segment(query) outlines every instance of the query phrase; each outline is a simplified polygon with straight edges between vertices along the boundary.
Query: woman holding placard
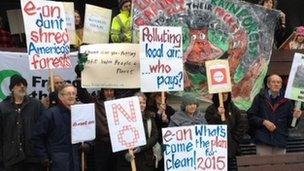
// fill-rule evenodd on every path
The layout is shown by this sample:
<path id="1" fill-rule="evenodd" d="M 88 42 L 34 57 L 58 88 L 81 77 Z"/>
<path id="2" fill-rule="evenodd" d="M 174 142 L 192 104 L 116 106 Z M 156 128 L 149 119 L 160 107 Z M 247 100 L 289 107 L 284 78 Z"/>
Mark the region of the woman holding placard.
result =
<path id="1" fill-rule="evenodd" d="M 227 125 L 228 133 L 228 168 L 232 168 L 231 166 L 232 162 L 235 158 L 236 155 L 240 153 L 239 149 L 239 143 L 244 134 L 246 133 L 247 127 L 246 121 L 241 117 L 241 112 L 233 103 L 231 99 L 231 93 L 222 93 L 223 97 L 224 106 L 222 108 L 219 104 L 219 98 L 218 94 L 213 94 L 213 99 L 212 97 L 213 104 L 208 107 L 206 111 L 205 117 L 209 125 L 210 124 L 223 124 Z M 221 117 L 223 115 L 225 115 L 226 120 L 222 122 Z"/>
<path id="2" fill-rule="evenodd" d="M 138 96 L 139 98 L 141 113 L 142 111 L 143 122 L 146 138 L 146 145 L 134 148 L 135 149 L 128 150 L 133 152 L 130 153 L 125 151 L 119 153 L 117 163 L 117 171 L 129 171 L 131 170 L 131 166 L 129 162 L 131 162 L 135 159 L 136 166 L 136 170 L 139 171 L 154 171 L 155 167 L 155 161 L 153 151 L 153 147 L 157 142 L 159 134 L 158 133 L 158 129 L 154 121 L 155 113 L 152 112 L 147 110 L 146 105 L 147 98 L 146 97 L 143 93 L 139 92 L 134 94 L 136 95 L 134 96 Z"/>
<path id="3" fill-rule="evenodd" d="M 195 96 L 191 93 L 186 93 L 182 96 L 181 109 L 181 110 L 175 113 L 171 118 L 169 125 L 169 127 L 178 126 L 187 126 L 199 124 L 205 124 L 207 123 L 203 115 L 198 109 L 199 104 L 198 101 Z"/>

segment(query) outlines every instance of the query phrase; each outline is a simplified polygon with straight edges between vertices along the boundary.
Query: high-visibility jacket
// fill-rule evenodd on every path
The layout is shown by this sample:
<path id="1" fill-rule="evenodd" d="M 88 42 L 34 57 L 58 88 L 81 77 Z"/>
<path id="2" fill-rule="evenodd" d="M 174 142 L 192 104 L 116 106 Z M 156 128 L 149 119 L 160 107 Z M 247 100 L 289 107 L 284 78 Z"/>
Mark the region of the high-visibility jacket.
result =
<path id="1" fill-rule="evenodd" d="M 131 21 L 131 17 L 129 12 L 127 11 L 120 11 L 122 12 L 115 17 L 113 19 L 111 27 L 111 39 L 113 43 L 129 42 L 130 43 L 132 42 L 132 38 Z"/>

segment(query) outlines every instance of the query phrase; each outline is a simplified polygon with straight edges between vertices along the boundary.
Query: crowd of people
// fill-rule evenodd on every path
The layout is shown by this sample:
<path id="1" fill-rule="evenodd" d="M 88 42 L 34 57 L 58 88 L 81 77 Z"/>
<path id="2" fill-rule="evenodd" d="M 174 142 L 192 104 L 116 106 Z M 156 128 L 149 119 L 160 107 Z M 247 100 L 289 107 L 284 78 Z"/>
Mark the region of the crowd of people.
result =
<path id="1" fill-rule="evenodd" d="M 170 127 L 187 126 L 199 124 L 226 124 L 228 129 L 228 168 L 232 168 L 231 163 L 240 152 L 239 144 L 249 128 L 249 132 L 257 147 L 257 155 L 268 155 L 285 154 L 289 127 L 293 117 L 298 119 L 302 114 L 301 109 L 295 109 L 294 104 L 291 100 L 284 98 L 284 91 L 281 77 L 277 75 L 272 75 L 267 78 L 267 86 L 255 98 L 251 107 L 247 112 L 248 120 L 241 116 L 241 112 L 233 103 L 231 99 L 231 93 L 223 93 L 224 106 L 220 106 L 218 94 L 214 94 L 212 99 L 213 103 L 205 111 L 199 109 L 200 102 L 190 93 L 185 93 L 181 98 L 180 109 L 173 109 L 166 99 L 168 94 L 162 99 L 161 93 L 152 93 L 147 96 L 143 93 L 137 92 L 132 96 L 138 96 L 141 110 L 146 138 L 146 145 L 132 149 L 132 153 L 125 151 L 113 153 L 112 150 L 104 102 L 122 97 L 117 89 L 101 89 L 99 94 L 95 97 L 90 95 L 86 89 L 81 87 L 81 78 L 78 78 L 76 86 L 65 83 L 60 76 L 55 75 L 56 91 L 50 92 L 50 102 L 44 104 L 38 100 L 27 95 L 27 82 L 21 75 L 15 75 L 11 78 L 9 88 L 12 94 L 0 103 L 0 158 L 6 171 L 14 171 L 29 170 L 38 171 L 47 168 L 56 171 L 80 171 L 80 153 L 93 153 L 95 170 L 107 170 L 112 171 L 131 170 L 130 161 L 135 160 L 138 171 L 155 170 L 164 170 L 164 160 L 157 160 L 152 148 L 158 143 L 162 144 L 161 128 Z M 95 103 L 96 127 L 96 139 L 91 142 L 71 144 L 71 105 L 75 105 L 78 99 L 83 103 Z M 225 121 L 221 118 L 225 115 Z"/>

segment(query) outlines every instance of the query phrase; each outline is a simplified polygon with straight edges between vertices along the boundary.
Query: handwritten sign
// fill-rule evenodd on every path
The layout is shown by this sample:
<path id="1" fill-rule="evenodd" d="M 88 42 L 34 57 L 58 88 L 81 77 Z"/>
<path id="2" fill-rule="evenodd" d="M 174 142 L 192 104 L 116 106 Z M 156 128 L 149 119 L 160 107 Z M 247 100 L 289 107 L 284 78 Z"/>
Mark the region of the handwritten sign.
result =
<path id="1" fill-rule="evenodd" d="M 295 53 L 291 69 L 289 76 L 288 82 L 286 90 L 285 95 L 286 98 L 291 99 L 298 101 L 304 102 L 304 54 L 296 53 Z"/>
<path id="2" fill-rule="evenodd" d="M 231 82 L 229 68 L 228 60 L 211 60 L 205 62 L 207 78 L 209 93 L 215 93 L 226 92 L 230 92 L 231 90 Z"/>
<path id="3" fill-rule="evenodd" d="M 83 40 L 84 43 L 93 44 L 104 43 L 108 43 L 109 41 L 109 35 L 110 31 L 111 19 L 112 11 L 108 9 L 86 4 L 85 17 L 84 23 Z"/>
<path id="4" fill-rule="evenodd" d="M 95 105 L 92 103 L 88 104 L 82 104 L 72 105 L 71 108 L 71 130 L 72 144 L 75 144 L 81 142 L 87 141 L 94 140 L 96 135 L 95 132 L 96 127 L 95 120 Z"/>
<path id="5" fill-rule="evenodd" d="M 130 44 L 118 43 L 116 44 L 108 44 L 86 45 L 80 47 L 80 52 L 89 54 L 88 56 L 88 60 L 82 73 L 82 86 L 88 88 L 138 88 L 140 83 L 139 82 L 139 44 Z"/>
<path id="6" fill-rule="evenodd" d="M 124 98 L 105 102 L 105 106 L 107 119 L 109 128 L 110 136 L 112 147 L 113 152 L 115 152 L 140 146 L 145 145 L 146 141 L 141 111 L 140 110 L 139 101 L 138 97 L 130 97 L 128 98 Z"/>
<path id="7" fill-rule="evenodd" d="M 171 91 L 182 91 L 184 87 L 183 85 L 184 81 L 183 77 L 182 44 L 182 32 L 181 27 L 166 27 L 144 26 L 140 26 L 140 40 L 141 52 L 140 56 L 141 64 L 141 91 L 146 92 Z"/>
<path id="8" fill-rule="evenodd" d="M 206 170 L 227 170 L 227 150 L 228 146 L 227 135 L 227 125 L 197 125 L 193 126 L 176 127 L 168 128 L 162 128 L 163 142 L 165 147 L 164 154 L 164 159 L 165 171 L 171 171 Z"/>
<path id="9" fill-rule="evenodd" d="M 68 56 L 70 51 L 69 35 L 66 26 L 66 19 L 64 10 L 62 2 L 46 1 L 42 1 L 22 0 L 21 3 L 22 12 L 25 25 L 26 38 L 27 42 L 27 52 L 29 57 L 29 61 L 30 69 L 34 70 L 43 69 L 66 68 L 71 67 L 70 57 Z"/>
<path id="10" fill-rule="evenodd" d="M 75 26 L 75 20 L 74 7 L 74 3 L 72 2 L 61 2 L 63 3 L 66 19 L 66 25 L 68 32 L 70 40 L 70 44 L 72 44 L 76 45 L 77 43 L 76 33 Z"/>

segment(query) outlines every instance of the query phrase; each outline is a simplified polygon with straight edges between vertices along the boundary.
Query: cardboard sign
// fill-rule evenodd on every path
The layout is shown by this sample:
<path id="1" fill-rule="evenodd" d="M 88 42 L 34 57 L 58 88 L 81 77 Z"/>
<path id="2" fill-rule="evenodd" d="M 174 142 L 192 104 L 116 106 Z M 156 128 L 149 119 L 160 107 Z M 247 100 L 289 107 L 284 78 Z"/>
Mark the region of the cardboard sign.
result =
<path id="1" fill-rule="evenodd" d="M 22 13 L 20 9 L 16 9 L 12 10 L 7 10 L 7 15 L 10 29 L 10 33 L 13 34 L 19 34 L 24 33 L 24 25 L 22 15 Z"/>
<path id="2" fill-rule="evenodd" d="M 165 171 L 189 171 L 202 170 L 215 171 L 227 170 L 228 167 L 227 156 L 228 143 L 227 138 L 227 125 L 197 125 L 193 126 L 176 127 L 168 128 L 162 128 L 163 143 L 165 147 L 164 156 L 164 163 Z"/>
<path id="3" fill-rule="evenodd" d="M 48 69 L 63 68 L 67 68 L 71 67 L 70 56 L 69 58 L 70 46 L 70 41 L 69 36 L 66 25 L 66 21 L 65 12 L 63 7 L 63 3 L 59 2 L 50 1 L 28 0 L 22 0 L 21 3 L 23 18 L 25 24 L 25 28 L 27 44 L 27 50 L 29 58 L 29 65 L 31 70 Z"/>
<path id="4" fill-rule="evenodd" d="M 109 42 L 109 35 L 110 31 L 111 19 L 112 11 L 108 9 L 86 4 L 85 15 L 84 25 L 83 38 L 83 42 L 86 43 L 90 44 L 107 43 Z"/>
<path id="5" fill-rule="evenodd" d="M 141 66 L 141 91 L 144 92 L 176 91 L 182 91 L 184 87 L 183 85 L 184 81 L 183 76 L 183 64 L 182 57 L 183 53 L 182 48 L 182 32 L 181 27 L 167 27 L 145 26 L 141 26 L 140 29 L 140 40 L 141 52 L 140 56 Z"/>
<path id="6" fill-rule="evenodd" d="M 226 92 L 230 92 L 231 90 L 231 82 L 229 68 L 228 60 L 211 60 L 205 62 L 208 86 L 209 92 L 210 94 L 215 93 Z"/>
<path id="7" fill-rule="evenodd" d="M 304 102 L 304 54 L 296 53 L 295 53 L 291 69 L 288 80 L 288 82 L 285 94 L 285 98 L 292 99 L 298 101 Z"/>
<path id="8" fill-rule="evenodd" d="M 130 44 L 118 43 L 116 44 L 103 44 L 80 46 L 80 53 L 88 53 L 88 60 L 85 65 L 85 67 L 81 74 L 82 74 L 82 87 L 89 88 L 139 88 L 139 44 Z"/>
<path id="9" fill-rule="evenodd" d="M 70 44 L 74 44 L 75 46 L 77 43 L 76 33 L 75 26 L 75 20 L 74 7 L 74 3 L 72 2 L 63 2 L 64 9 L 66 18 L 66 25 L 68 32 L 70 40 Z"/>
<path id="10" fill-rule="evenodd" d="M 140 109 L 139 102 L 139 97 L 130 97 L 128 98 L 124 98 L 105 102 L 105 106 L 110 135 L 112 147 L 112 151 L 115 152 L 119 151 L 133 148 L 147 144 L 146 143 L 145 133 L 144 130 L 142 116 Z"/>
<path id="11" fill-rule="evenodd" d="M 75 144 L 81 142 L 94 140 L 96 136 L 95 129 L 96 131 L 95 112 L 95 106 L 94 102 L 89 104 L 82 104 L 72 105 L 71 108 L 71 130 L 72 144 Z"/>

